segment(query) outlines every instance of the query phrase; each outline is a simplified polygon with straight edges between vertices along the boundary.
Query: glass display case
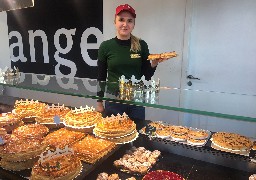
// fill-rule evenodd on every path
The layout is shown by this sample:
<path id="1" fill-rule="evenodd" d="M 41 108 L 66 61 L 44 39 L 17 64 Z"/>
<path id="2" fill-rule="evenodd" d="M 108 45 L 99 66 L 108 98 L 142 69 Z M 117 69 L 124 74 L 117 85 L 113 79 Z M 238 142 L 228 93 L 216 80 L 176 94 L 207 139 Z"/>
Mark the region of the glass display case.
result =
<path id="1" fill-rule="evenodd" d="M 33 74 L 25 73 L 20 73 L 19 76 L 10 78 L 1 78 L 0 84 L 4 90 L 5 87 L 12 87 L 20 89 L 74 96 L 97 100 L 98 99 L 147 107 L 170 111 L 180 112 L 186 114 L 211 117 L 239 121 L 255 126 L 256 122 L 256 96 L 252 95 L 236 94 L 220 92 L 194 90 L 190 89 L 183 89 L 171 87 L 161 87 L 156 91 L 147 92 L 144 90 L 141 91 L 139 97 L 133 89 L 125 98 L 120 96 L 119 83 L 97 82 L 97 80 L 81 78 L 67 77 L 60 77 L 52 75 Z M 252 173 L 256 171 L 255 154 L 242 155 L 219 151 L 211 147 L 210 139 L 204 146 L 191 146 L 187 144 L 159 138 L 155 137 L 149 137 L 141 134 L 138 140 L 135 144 L 148 146 L 152 149 L 156 149 L 173 154 L 206 162 L 231 168 L 243 172 Z M 149 123 L 148 121 L 143 121 L 140 126 L 142 127 Z M 256 137 L 250 137 L 254 142 Z M 109 91 L 113 86 L 115 90 Z"/>

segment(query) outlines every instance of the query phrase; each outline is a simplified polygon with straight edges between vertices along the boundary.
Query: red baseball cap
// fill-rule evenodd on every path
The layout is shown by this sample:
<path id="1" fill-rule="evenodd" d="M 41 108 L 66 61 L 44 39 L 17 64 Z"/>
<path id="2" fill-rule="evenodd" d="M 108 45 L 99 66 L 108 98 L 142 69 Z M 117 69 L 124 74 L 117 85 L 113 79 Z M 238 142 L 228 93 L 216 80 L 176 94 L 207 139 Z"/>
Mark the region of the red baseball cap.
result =
<path id="1" fill-rule="evenodd" d="M 123 4 L 125 5 L 119 5 L 116 9 L 116 14 L 114 15 L 118 15 L 120 12 L 125 11 L 126 11 L 132 14 L 133 17 L 136 18 L 135 10 L 129 5 L 127 4 Z"/>

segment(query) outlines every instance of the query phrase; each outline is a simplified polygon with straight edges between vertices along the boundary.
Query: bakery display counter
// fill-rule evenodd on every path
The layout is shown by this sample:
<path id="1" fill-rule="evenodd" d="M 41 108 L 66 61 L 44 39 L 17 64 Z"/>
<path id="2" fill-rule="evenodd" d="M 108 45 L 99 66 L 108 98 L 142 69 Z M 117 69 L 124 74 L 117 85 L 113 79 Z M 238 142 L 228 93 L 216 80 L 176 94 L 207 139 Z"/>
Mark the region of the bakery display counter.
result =
<path id="1" fill-rule="evenodd" d="M 143 147 L 150 151 L 158 150 L 162 153 L 157 162 L 156 162 L 149 171 L 160 170 L 164 170 L 173 172 L 179 174 L 187 180 L 210 179 L 208 180 L 223 179 L 246 179 L 256 171 L 256 164 L 249 161 L 248 157 L 241 156 L 223 152 L 212 149 L 208 144 L 204 147 L 195 147 L 182 144 L 175 142 L 163 141 L 159 139 L 150 139 L 144 135 L 140 135 L 138 139 L 132 143 L 121 146 L 110 154 L 94 165 L 91 165 L 83 163 L 83 169 L 80 175 L 76 179 L 80 180 L 87 179 L 96 179 L 98 175 L 103 172 L 110 174 L 118 173 L 119 178 L 123 180 L 134 176 L 138 180 L 142 179 L 142 174 L 140 176 L 123 172 L 114 166 L 115 161 L 124 156 L 124 154 L 134 146 L 137 147 Z M 10 179 L 14 180 L 25 179 L 30 176 L 31 170 L 19 171 L 15 172 L 11 171 L 7 171 L 0 168 L 0 176 L 4 179 Z"/>

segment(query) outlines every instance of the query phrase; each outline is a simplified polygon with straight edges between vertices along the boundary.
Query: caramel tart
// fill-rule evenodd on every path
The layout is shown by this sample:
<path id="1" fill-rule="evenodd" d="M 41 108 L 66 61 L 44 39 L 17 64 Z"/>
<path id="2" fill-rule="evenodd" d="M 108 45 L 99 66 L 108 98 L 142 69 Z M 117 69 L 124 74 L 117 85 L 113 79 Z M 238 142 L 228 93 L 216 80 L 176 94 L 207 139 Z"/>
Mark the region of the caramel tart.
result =
<path id="1" fill-rule="evenodd" d="M 106 155 L 113 150 L 116 146 L 116 144 L 110 141 L 103 139 L 93 137 L 95 136 L 87 135 L 85 138 L 80 141 L 76 142 L 72 147 L 76 155 L 77 154 L 81 159 L 81 160 L 85 161 L 85 162 L 93 164 L 94 163 Z"/>

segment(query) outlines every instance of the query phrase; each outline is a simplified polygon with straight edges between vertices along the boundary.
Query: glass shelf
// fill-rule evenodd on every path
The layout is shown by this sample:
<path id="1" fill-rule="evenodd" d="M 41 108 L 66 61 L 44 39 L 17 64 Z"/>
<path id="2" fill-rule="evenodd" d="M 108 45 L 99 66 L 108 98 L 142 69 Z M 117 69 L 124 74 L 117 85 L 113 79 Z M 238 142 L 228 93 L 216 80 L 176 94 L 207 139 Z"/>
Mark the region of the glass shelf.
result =
<path id="1" fill-rule="evenodd" d="M 111 101 L 148 107 L 178 111 L 188 113 L 217 117 L 240 120 L 245 121 L 256 122 L 256 95 L 246 95 L 230 93 L 184 89 L 168 87 L 160 87 L 159 93 L 150 94 L 147 98 L 144 94 L 143 98 L 139 98 L 130 100 L 126 98 L 122 99 L 117 90 L 116 92 L 112 91 L 111 93 L 107 90 L 101 99 Z M 36 74 L 20 73 L 20 78 L 13 78 L 5 79 L 1 76 L 0 81 L 0 85 L 24 89 L 62 94 L 95 99 L 100 99 L 97 92 L 101 91 L 102 87 L 95 79 L 58 77 L 53 75 L 44 75 Z M 108 89 L 113 86 L 118 87 L 117 83 L 104 83 L 108 85 L 103 88 Z"/>

